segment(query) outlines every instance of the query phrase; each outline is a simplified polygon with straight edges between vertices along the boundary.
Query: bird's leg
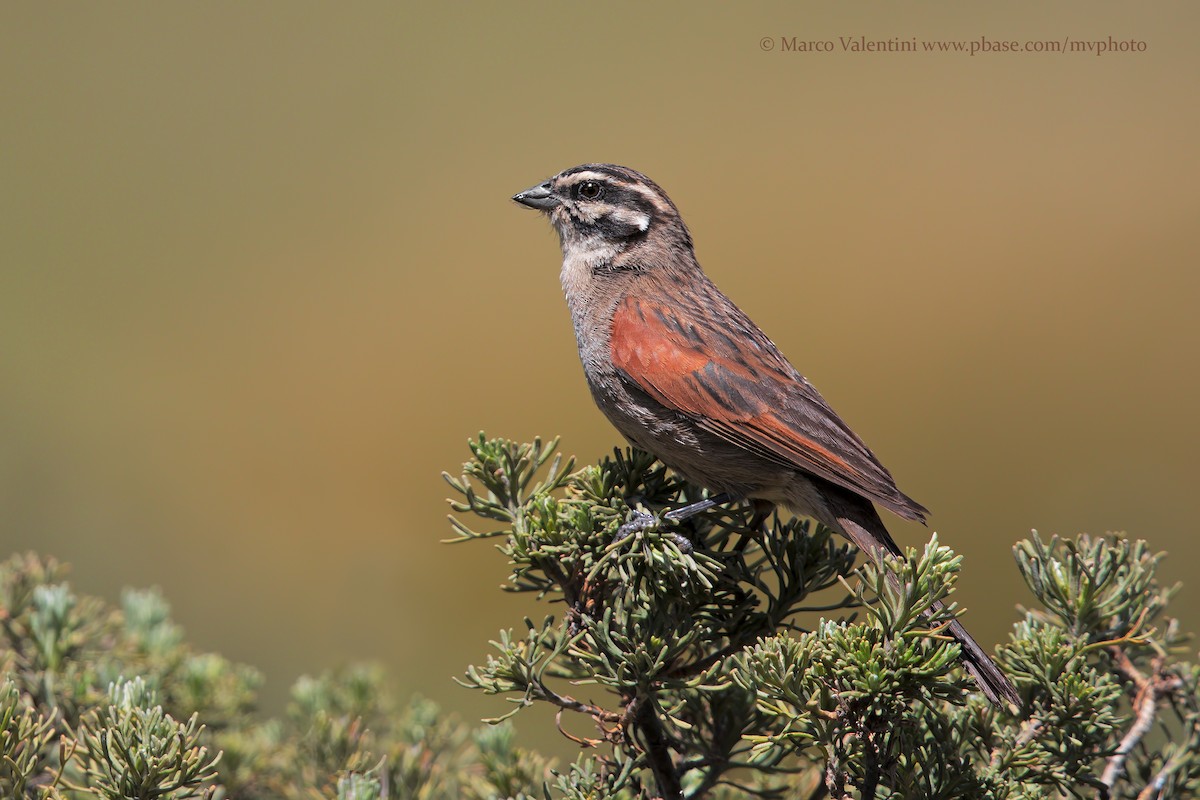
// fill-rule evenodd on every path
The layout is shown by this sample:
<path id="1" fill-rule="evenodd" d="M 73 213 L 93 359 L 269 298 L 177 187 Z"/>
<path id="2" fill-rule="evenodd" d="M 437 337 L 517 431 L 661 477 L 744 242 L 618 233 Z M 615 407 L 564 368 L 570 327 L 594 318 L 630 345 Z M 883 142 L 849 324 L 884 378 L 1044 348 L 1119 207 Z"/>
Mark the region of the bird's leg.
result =
<path id="1" fill-rule="evenodd" d="M 660 524 L 662 520 L 677 523 L 704 511 L 734 501 L 733 497 L 726 493 L 720 493 L 709 498 L 665 512 L 661 517 L 642 511 L 635 511 L 633 517 L 618 529 L 613 541 L 619 542 L 638 532 L 644 531 Z M 671 537 L 683 552 L 691 552 L 692 546 L 691 541 L 678 534 L 672 533 Z"/>
<path id="2" fill-rule="evenodd" d="M 681 522 L 692 516 L 715 507 L 729 503 L 735 499 L 729 494 L 724 492 L 708 498 L 664 513 L 663 518 L 672 522 Z"/>

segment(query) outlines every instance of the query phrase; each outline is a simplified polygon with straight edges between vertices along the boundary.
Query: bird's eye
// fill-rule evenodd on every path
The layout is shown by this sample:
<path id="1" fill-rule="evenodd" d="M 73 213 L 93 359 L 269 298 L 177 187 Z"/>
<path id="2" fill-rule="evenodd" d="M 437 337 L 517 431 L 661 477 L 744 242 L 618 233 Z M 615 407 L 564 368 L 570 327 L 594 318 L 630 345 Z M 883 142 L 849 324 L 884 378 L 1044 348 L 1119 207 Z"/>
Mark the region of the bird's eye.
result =
<path id="1" fill-rule="evenodd" d="M 602 184 L 596 181 L 584 181 L 578 185 L 577 192 L 579 198 L 586 200 L 597 200 L 603 195 L 603 188 Z"/>

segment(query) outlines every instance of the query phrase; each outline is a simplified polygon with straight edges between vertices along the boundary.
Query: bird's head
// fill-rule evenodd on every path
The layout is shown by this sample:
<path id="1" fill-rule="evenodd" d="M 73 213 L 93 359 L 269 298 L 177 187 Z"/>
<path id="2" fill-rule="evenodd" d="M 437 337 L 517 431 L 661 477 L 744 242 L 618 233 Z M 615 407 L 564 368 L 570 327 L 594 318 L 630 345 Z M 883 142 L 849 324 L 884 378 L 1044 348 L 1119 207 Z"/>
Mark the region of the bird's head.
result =
<path id="1" fill-rule="evenodd" d="M 690 236 L 674 204 L 660 187 L 644 175 L 632 169 L 610 164 L 585 164 L 567 170 L 512 197 L 514 201 L 547 214 L 558 233 L 566 256 L 607 253 L 606 260 L 610 262 L 623 255 L 632 256 L 630 251 L 653 249 L 657 246 L 692 248 Z"/>

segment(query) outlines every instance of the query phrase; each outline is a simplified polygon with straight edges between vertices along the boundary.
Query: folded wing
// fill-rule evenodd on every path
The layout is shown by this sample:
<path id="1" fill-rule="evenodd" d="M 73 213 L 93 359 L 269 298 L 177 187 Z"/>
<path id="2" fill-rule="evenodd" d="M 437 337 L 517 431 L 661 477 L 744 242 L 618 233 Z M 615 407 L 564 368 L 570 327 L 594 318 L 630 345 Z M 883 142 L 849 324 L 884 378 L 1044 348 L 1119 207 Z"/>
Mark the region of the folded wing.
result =
<path id="1" fill-rule="evenodd" d="M 626 379 L 665 406 L 692 417 L 701 428 L 779 464 L 801 469 L 862 495 L 905 518 L 924 521 L 926 509 L 899 491 L 890 473 L 768 339 L 741 311 L 709 284 L 705 290 L 713 295 L 692 306 L 664 303 L 649 297 L 628 296 L 617 308 L 612 319 L 611 350 L 613 362 Z M 723 316 L 714 318 L 713 309 L 724 309 Z"/>

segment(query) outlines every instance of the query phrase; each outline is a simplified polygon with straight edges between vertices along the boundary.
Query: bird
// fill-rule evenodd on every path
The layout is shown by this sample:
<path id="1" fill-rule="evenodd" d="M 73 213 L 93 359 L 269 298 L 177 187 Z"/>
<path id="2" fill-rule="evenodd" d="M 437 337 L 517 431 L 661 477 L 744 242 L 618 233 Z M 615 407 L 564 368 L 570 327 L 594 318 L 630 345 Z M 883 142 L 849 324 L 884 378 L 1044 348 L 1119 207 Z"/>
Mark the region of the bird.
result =
<path id="1" fill-rule="evenodd" d="M 876 504 L 904 519 L 925 522 L 929 510 L 899 490 L 890 472 L 758 326 L 706 276 L 696 258 L 692 237 L 675 204 L 658 184 L 638 171 L 614 164 L 590 163 L 570 168 L 511 197 L 515 202 L 546 214 L 559 237 L 563 257 L 560 276 L 588 386 L 596 405 L 630 444 L 652 454 L 686 480 L 710 490 L 709 499 L 662 515 L 672 521 L 724 502 L 747 501 L 770 508 L 780 506 L 838 531 L 875 559 L 902 553 L 875 508 Z M 994 705 L 1019 704 L 1015 686 L 956 618 L 944 629 L 959 643 L 962 663 Z M 643 514 L 622 529 L 625 533 L 658 522 Z"/>

